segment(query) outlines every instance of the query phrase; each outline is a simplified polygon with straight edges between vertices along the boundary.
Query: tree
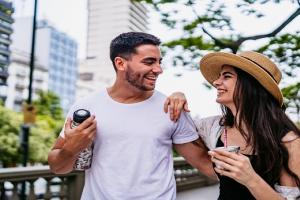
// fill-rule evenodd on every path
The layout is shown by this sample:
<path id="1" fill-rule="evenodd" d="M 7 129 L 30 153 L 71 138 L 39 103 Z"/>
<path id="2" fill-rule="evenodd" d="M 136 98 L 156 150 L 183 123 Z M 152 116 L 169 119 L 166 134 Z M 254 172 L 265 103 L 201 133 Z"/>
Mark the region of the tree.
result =
<path id="1" fill-rule="evenodd" d="M 269 33 L 246 36 L 238 32 L 232 24 L 232 15 L 228 14 L 228 11 L 240 12 L 242 14 L 250 16 L 248 17 L 254 16 L 259 19 L 265 17 L 265 14 L 259 11 L 259 5 L 265 5 L 273 3 L 279 4 L 283 2 L 279 0 L 236 0 L 231 2 L 219 0 L 206 1 L 186 0 L 135 0 L 138 1 L 143 1 L 152 5 L 153 5 L 154 9 L 160 13 L 162 23 L 172 29 L 176 28 L 182 30 L 182 37 L 165 43 L 165 47 L 174 48 L 179 46 L 186 50 L 187 50 L 194 54 L 201 50 L 210 50 L 217 51 L 225 49 L 235 53 L 239 50 L 244 42 L 251 40 L 256 40 L 266 38 L 273 38 L 279 34 L 282 30 L 300 14 L 300 2 L 299 1 L 290 0 L 291 4 L 297 5 L 297 9 L 286 18 L 279 26 L 275 26 L 273 30 Z M 177 58 L 181 60 L 184 58 L 178 56 Z M 211 33 L 220 33 L 215 35 Z M 189 64 L 189 61 L 184 62 Z"/>
<path id="2" fill-rule="evenodd" d="M 58 135 L 63 124 L 62 110 L 60 106 L 59 98 L 54 94 L 50 92 L 41 92 L 38 99 L 33 103 L 37 108 L 37 119 L 35 124 L 30 128 L 29 147 L 29 161 L 32 163 L 47 163 L 47 156 L 50 149 L 54 143 L 56 138 Z M 18 113 L 4 107 L 0 103 L 0 163 L 5 167 L 13 165 L 19 164 L 21 159 L 20 136 L 20 127 L 23 122 L 22 117 L 22 113 Z"/>
<path id="3" fill-rule="evenodd" d="M 31 127 L 30 132 L 29 145 L 30 143 L 29 150 L 29 162 L 34 163 L 45 163 L 46 165 L 47 161 L 48 153 L 53 145 L 60 130 L 63 124 L 63 120 L 56 120 L 46 115 L 40 115 L 38 116 L 37 117 L 37 121 L 35 125 Z"/>
<path id="4" fill-rule="evenodd" d="M 135 0 L 139 2 L 145 2 L 151 5 L 161 15 L 161 22 L 171 29 L 176 29 L 181 31 L 182 35 L 175 39 L 168 41 L 163 44 L 163 49 L 166 53 L 171 52 L 174 66 L 182 66 L 187 68 L 198 69 L 198 64 L 201 57 L 206 53 L 210 51 L 223 51 L 235 53 L 241 50 L 254 50 L 262 53 L 268 56 L 280 66 L 285 77 L 296 77 L 300 69 L 300 26 L 298 26 L 298 30 L 293 33 L 282 33 L 285 27 L 300 15 L 300 0 L 281 1 L 279 0 L 234 0 L 230 1 L 220 0 L 203 1 L 191 0 Z M 249 36 L 238 30 L 243 27 L 234 27 L 233 21 L 233 16 L 247 16 L 245 22 L 256 19 L 256 23 L 249 25 L 254 31 L 258 23 L 266 17 L 266 13 L 263 13 L 261 8 L 271 5 L 281 6 L 288 3 L 295 10 L 290 13 L 284 13 L 286 12 L 283 8 L 280 14 L 288 16 L 281 23 L 274 22 L 273 30 L 262 33 L 254 34 Z M 244 44 L 249 41 L 255 41 L 257 44 L 257 49 L 246 49 Z M 290 96 L 287 92 L 283 92 L 286 96 Z M 259 29 L 257 32 L 263 31 Z M 299 80 L 296 79 L 299 85 Z"/>
<path id="5" fill-rule="evenodd" d="M 38 99 L 33 102 L 37 109 L 37 121 L 35 125 L 31 129 L 29 155 L 29 161 L 33 163 L 39 162 L 46 163 L 47 159 L 48 153 L 60 131 L 63 124 L 63 111 L 60 105 L 60 100 L 57 95 L 50 91 L 40 91 Z"/>
<path id="6" fill-rule="evenodd" d="M 6 108 L 1 105 L 0 106 L 0 158 L 0 163 L 5 167 L 12 165 L 19 162 L 20 160 L 20 146 L 19 139 L 20 127 L 22 119 L 22 115 Z"/>
<path id="7" fill-rule="evenodd" d="M 38 99 L 33 102 L 37 109 L 37 115 L 45 115 L 50 117 L 56 120 L 62 120 L 63 118 L 63 111 L 60 105 L 60 100 L 58 96 L 54 93 L 50 91 L 40 91 L 38 94 Z"/>
<path id="8" fill-rule="evenodd" d="M 300 114 L 300 83 L 295 83 L 297 84 L 293 84 L 287 87 L 282 89 L 282 92 L 285 97 L 286 97 L 286 101 L 285 103 L 289 109 L 293 109 L 295 114 L 298 116 L 298 120 L 297 120 L 300 124 L 300 118 L 299 120 Z"/>
<path id="9" fill-rule="evenodd" d="M 230 12 L 238 13 L 249 16 L 249 19 L 254 18 L 258 18 L 257 23 L 259 23 L 259 19 L 263 19 L 266 15 L 258 10 L 262 6 L 267 6 L 270 4 L 277 4 L 279 6 L 286 1 L 274 0 L 235 0 L 231 1 L 217 0 L 206 1 L 188 0 L 135 0 L 141 2 L 145 2 L 152 5 L 155 10 L 161 15 L 161 22 L 171 29 L 177 29 L 182 31 L 182 36 L 177 39 L 163 43 L 167 50 L 172 50 L 176 48 L 177 53 L 174 58 L 174 65 L 188 66 L 198 68 L 199 57 L 203 54 L 203 51 L 216 51 L 225 50 L 234 53 L 238 52 L 246 41 L 263 39 L 267 38 L 271 39 L 265 44 L 281 44 L 288 43 L 299 48 L 300 38 L 299 32 L 291 33 L 281 37 L 279 34 L 287 25 L 300 15 L 300 1 L 290 0 L 290 4 L 296 8 L 294 12 L 290 13 L 286 19 L 279 25 L 275 25 L 272 31 L 261 34 L 246 36 L 242 33 L 238 31 L 239 27 L 234 27 L 232 23 L 233 20 Z M 299 68 L 299 64 L 300 52 L 295 52 L 289 52 L 288 55 L 284 55 L 286 60 L 293 54 L 293 60 Z M 191 58 L 197 61 L 196 63 L 191 62 Z M 273 48 L 268 48 L 268 50 L 273 51 Z M 254 23 L 252 29 L 256 29 Z M 292 42 L 289 38 L 293 38 Z M 266 45 L 265 48 L 271 46 Z"/>

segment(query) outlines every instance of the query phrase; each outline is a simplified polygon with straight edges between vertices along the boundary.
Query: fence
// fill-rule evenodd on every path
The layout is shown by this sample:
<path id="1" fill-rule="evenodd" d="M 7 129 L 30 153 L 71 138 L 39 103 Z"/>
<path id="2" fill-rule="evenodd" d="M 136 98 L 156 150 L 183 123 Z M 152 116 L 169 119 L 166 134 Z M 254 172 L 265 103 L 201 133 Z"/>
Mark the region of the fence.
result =
<path id="1" fill-rule="evenodd" d="M 31 166 L 33 167 L 4 168 L 0 170 L 0 200 L 16 200 L 20 199 L 20 194 L 22 183 L 26 182 L 26 195 L 28 200 L 43 199 L 47 200 L 50 199 L 64 199 L 73 200 L 80 199 L 81 194 L 84 182 L 84 172 L 73 172 L 68 174 L 60 175 L 51 173 L 48 166 Z M 174 158 L 174 171 L 177 187 L 177 191 L 181 191 L 193 188 L 214 184 L 215 182 L 211 180 L 186 163 L 184 159 L 179 157 L 180 158 Z"/>

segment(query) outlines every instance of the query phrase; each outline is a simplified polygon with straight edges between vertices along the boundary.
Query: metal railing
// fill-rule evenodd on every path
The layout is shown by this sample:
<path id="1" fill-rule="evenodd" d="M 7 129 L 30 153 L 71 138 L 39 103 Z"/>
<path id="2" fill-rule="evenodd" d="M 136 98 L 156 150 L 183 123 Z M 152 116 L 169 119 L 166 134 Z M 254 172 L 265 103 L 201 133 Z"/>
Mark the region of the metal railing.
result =
<path id="1" fill-rule="evenodd" d="M 0 200 L 16 200 L 21 199 L 20 193 L 21 189 L 21 185 L 25 180 L 26 184 L 26 195 L 28 200 L 43 199 L 62 199 L 75 200 L 80 198 L 84 183 L 84 172 L 73 172 L 68 174 L 60 175 L 51 173 L 48 166 L 32 166 L 30 167 L 4 168 L 0 169 Z M 179 157 L 180 158 L 174 158 L 174 171 L 177 187 L 177 191 L 181 191 L 194 188 L 215 184 L 216 182 L 211 180 L 186 163 L 184 159 Z"/>
<path id="2" fill-rule="evenodd" d="M 81 193 L 83 187 L 84 181 L 84 172 L 73 172 L 68 174 L 60 175 L 55 174 L 51 173 L 48 166 L 36 166 L 32 167 L 28 167 L 6 168 L 0 169 L 0 200 L 16 200 L 21 199 L 20 192 L 21 185 L 25 180 L 26 184 L 26 193 L 27 199 L 31 200 L 40 199 L 68 199 L 73 200 L 80 199 Z"/>
<path id="3" fill-rule="evenodd" d="M 213 180 L 202 174 L 196 169 L 194 168 L 185 161 L 184 158 L 180 157 L 175 157 L 174 160 L 174 171 L 177 188 L 178 192 L 190 189 L 202 187 L 212 185 L 217 183 L 217 181 Z"/>

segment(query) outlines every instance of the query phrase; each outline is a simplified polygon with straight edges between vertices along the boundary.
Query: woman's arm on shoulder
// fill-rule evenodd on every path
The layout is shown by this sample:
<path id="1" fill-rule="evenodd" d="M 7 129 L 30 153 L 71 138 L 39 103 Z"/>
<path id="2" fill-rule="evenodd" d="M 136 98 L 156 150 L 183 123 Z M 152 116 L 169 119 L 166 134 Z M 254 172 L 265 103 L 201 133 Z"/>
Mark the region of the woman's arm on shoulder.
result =
<path id="1" fill-rule="evenodd" d="M 189 108 L 188 107 L 188 103 L 184 93 L 180 92 L 175 92 L 168 96 L 164 104 L 164 109 L 165 113 L 168 113 L 169 111 L 170 117 L 170 118 L 172 121 L 176 121 L 179 119 L 181 112 L 181 111 L 190 112 Z"/>

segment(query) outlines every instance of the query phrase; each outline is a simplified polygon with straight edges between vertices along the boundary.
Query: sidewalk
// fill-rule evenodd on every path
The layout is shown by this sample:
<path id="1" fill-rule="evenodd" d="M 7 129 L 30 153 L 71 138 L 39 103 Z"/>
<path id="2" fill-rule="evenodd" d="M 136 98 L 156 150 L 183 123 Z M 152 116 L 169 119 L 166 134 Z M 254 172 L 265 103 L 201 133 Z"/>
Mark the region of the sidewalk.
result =
<path id="1" fill-rule="evenodd" d="M 206 187 L 201 187 L 203 188 L 189 190 L 177 193 L 177 200 L 215 200 L 218 198 L 219 192 L 219 184 L 215 184 L 217 185 L 214 185 Z"/>

